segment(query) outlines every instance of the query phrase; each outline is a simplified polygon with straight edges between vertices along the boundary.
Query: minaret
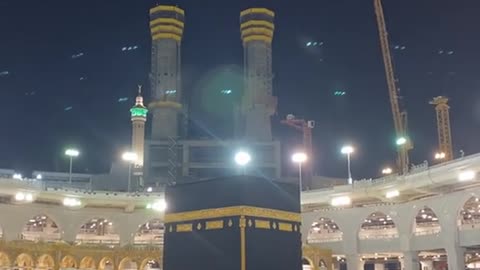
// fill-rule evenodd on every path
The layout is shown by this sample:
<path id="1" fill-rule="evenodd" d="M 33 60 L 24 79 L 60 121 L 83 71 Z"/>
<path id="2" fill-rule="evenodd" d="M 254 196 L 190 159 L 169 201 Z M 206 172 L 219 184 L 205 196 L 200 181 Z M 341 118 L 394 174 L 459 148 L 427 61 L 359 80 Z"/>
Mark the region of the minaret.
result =
<path id="1" fill-rule="evenodd" d="M 435 106 L 437 122 L 437 126 L 439 149 L 440 153 L 444 154 L 445 157 L 442 159 L 445 161 L 449 161 L 453 159 L 453 152 L 451 132 L 449 112 L 448 98 L 444 96 L 437 96 L 429 103 Z"/>
<path id="2" fill-rule="evenodd" d="M 131 148 L 132 152 L 136 153 L 138 157 L 136 162 L 134 163 L 136 171 L 142 171 L 144 160 L 144 153 L 145 131 L 145 125 L 147 118 L 148 109 L 144 106 L 143 102 L 143 98 L 141 94 L 141 86 L 139 86 L 138 93 L 135 104 L 130 110 L 131 114 L 132 128 L 132 139 Z"/>
<path id="3" fill-rule="evenodd" d="M 165 140 L 179 137 L 179 128 L 180 124 L 179 113 L 182 108 L 181 101 L 181 53 L 181 42 L 183 34 L 184 24 L 184 10 L 174 6 L 160 5 L 150 9 L 150 26 L 152 41 L 151 68 L 150 78 L 152 101 L 149 106 L 152 116 L 152 140 Z"/>
<path id="4" fill-rule="evenodd" d="M 272 43 L 274 32 L 274 12 L 264 8 L 251 8 L 241 12 L 240 17 L 240 27 L 244 50 L 244 71 L 245 89 L 241 107 L 244 135 L 246 139 L 257 141 L 272 141 L 271 120 L 271 116 L 276 112 L 277 100 L 273 95 L 272 90 L 272 82 L 273 78 L 272 69 Z"/>

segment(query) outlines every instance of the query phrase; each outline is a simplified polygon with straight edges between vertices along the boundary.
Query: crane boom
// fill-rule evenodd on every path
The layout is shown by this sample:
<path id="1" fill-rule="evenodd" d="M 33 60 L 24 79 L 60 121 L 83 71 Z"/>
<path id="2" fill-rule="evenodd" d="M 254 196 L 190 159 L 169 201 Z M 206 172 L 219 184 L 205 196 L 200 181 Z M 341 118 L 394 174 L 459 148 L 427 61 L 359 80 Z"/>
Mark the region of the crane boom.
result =
<path id="1" fill-rule="evenodd" d="M 374 0 L 374 4 L 377 21 L 378 29 L 384 64 L 389 95 L 393 117 L 395 130 L 397 138 L 403 138 L 407 141 L 398 146 L 398 155 L 397 162 L 399 173 L 405 173 L 408 169 L 409 161 L 408 152 L 412 147 L 407 135 L 407 129 L 406 112 L 401 112 L 398 97 L 398 92 L 392 60 L 384 14 L 381 0 Z"/>

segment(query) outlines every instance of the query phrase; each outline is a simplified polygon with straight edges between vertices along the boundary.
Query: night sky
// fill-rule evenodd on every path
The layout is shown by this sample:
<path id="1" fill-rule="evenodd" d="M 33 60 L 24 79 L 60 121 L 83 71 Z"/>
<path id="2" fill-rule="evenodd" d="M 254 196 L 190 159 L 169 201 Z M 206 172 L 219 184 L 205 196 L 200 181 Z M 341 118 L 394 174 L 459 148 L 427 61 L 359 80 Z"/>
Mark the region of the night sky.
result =
<path id="1" fill-rule="evenodd" d="M 314 134 L 316 171 L 319 175 L 346 177 L 346 161 L 338 151 L 343 143 L 352 143 L 357 148 L 352 161 L 354 178 L 378 176 L 381 167 L 392 164 L 395 157 L 393 124 L 380 49 L 372 0 L 297 0 L 254 1 L 236 0 L 180 0 L 159 2 L 163 4 L 177 4 L 186 11 L 186 23 L 182 51 L 184 92 L 191 97 L 191 133 L 198 137 L 228 138 L 231 133 L 231 106 L 241 93 L 241 76 L 243 53 L 239 30 L 239 11 L 249 7 L 263 5 L 276 11 L 276 28 L 273 49 L 274 93 L 279 99 L 278 115 L 273 119 L 275 137 L 285 142 L 284 156 L 293 151 L 289 147 L 300 142 L 300 134 L 277 123 L 289 113 L 317 122 Z M 66 146 L 77 146 L 83 153 L 75 164 L 75 170 L 83 172 L 105 172 L 130 142 L 129 109 L 132 105 L 138 83 L 144 85 L 148 102 L 148 75 L 150 64 L 150 38 L 148 24 L 148 10 L 155 2 L 144 0 L 120 0 L 44 1 L 0 0 L 0 107 L 2 126 L 0 137 L 0 168 L 13 168 L 26 173 L 31 169 L 67 171 L 68 166 L 63 153 Z M 434 108 L 427 103 L 433 96 L 446 95 L 451 98 L 451 117 L 455 155 L 462 149 L 467 154 L 480 152 L 480 67 L 479 0 L 443 0 L 405 1 L 383 0 L 402 100 L 409 112 L 409 129 L 415 147 L 410 157 L 413 163 L 433 158 L 437 143 Z M 228 96 L 222 95 L 220 89 L 232 89 L 234 93 Z M 334 91 L 346 91 L 346 96 L 335 96 Z M 309 41 L 322 45 L 306 46 Z"/>

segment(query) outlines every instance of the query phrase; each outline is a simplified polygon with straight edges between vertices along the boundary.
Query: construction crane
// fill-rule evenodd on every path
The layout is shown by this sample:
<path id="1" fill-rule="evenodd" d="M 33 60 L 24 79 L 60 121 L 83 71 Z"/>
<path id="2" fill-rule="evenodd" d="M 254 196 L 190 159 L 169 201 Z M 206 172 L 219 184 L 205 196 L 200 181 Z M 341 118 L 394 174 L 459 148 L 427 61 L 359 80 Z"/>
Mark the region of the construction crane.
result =
<path id="1" fill-rule="evenodd" d="M 281 121 L 281 123 L 293 128 L 298 131 L 302 133 L 303 137 L 303 146 L 305 153 L 310 161 L 303 165 L 302 174 L 303 182 L 302 189 L 307 190 L 311 188 L 313 175 L 313 152 L 312 147 L 313 149 L 312 138 L 312 130 L 315 125 L 315 121 L 311 120 L 307 121 L 303 119 L 298 119 L 292 114 L 288 114 L 286 119 Z"/>
<path id="2" fill-rule="evenodd" d="M 374 4 L 382 52 L 390 100 L 394 123 L 395 130 L 397 138 L 396 142 L 398 154 L 397 160 L 398 172 L 401 174 L 408 172 L 409 160 L 408 151 L 413 148 L 410 140 L 407 134 L 407 112 L 400 109 L 398 93 L 398 89 L 396 85 L 396 81 L 388 37 L 384 14 L 381 0 L 374 0 Z"/>
<path id="3" fill-rule="evenodd" d="M 450 120 L 449 113 L 448 98 L 444 96 L 439 96 L 432 99 L 429 104 L 435 105 L 436 114 L 437 122 L 437 126 L 439 149 L 440 153 L 437 153 L 436 158 L 445 161 L 449 161 L 453 159 L 453 151 L 451 133 Z"/>

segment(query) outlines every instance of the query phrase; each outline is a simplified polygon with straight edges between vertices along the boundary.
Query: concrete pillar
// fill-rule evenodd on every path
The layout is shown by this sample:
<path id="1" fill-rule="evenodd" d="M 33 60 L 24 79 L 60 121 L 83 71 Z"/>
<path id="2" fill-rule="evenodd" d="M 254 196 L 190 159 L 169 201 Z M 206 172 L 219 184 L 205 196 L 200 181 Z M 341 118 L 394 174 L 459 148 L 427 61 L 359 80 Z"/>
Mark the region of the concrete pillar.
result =
<path id="1" fill-rule="evenodd" d="M 364 261 L 362 261 L 360 256 L 356 255 L 348 255 L 346 256 L 347 266 L 347 270 L 364 270 Z"/>
<path id="2" fill-rule="evenodd" d="M 412 251 L 408 251 L 410 252 L 404 252 L 404 256 L 401 260 L 400 258 L 401 265 L 401 269 L 404 270 L 419 270 L 419 265 L 418 252 Z"/>
<path id="3" fill-rule="evenodd" d="M 448 269 L 451 270 L 464 270 L 465 268 L 465 249 L 461 247 L 455 246 L 451 247 L 447 247 L 446 252 L 447 250 L 447 255 Z"/>
<path id="4" fill-rule="evenodd" d="M 421 261 L 421 264 L 422 270 L 431 270 L 435 269 L 433 267 L 433 261 L 427 260 L 429 261 Z"/>
<path id="5" fill-rule="evenodd" d="M 385 270 L 385 264 L 383 263 L 375 263 L 374 268 L 376 270 Z"/>

